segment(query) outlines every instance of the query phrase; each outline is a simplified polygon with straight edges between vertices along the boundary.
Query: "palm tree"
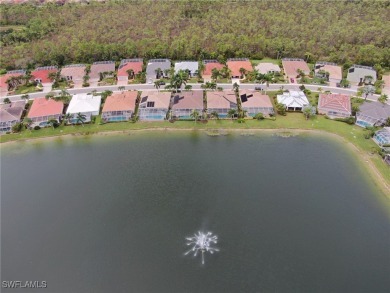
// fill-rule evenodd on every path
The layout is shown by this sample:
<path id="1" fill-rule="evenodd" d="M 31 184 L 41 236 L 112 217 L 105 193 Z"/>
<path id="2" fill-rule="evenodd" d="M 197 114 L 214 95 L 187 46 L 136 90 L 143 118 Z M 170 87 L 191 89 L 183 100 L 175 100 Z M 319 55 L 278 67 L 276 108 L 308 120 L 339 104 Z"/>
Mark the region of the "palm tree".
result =
<path id="1" fill-rule="evenodd" d="M 168 77 L 171 71 L 171 69 L 165 69 L 164 72 L 165 76 Z"/>
<path id="2" fill-rule="evenodd" d="M 125 90 L 125 86 L 119 86 L 118 89 L 118 91 L 124 91 Z"/>
<path id="3" fill-rule="evenodd" d="M 73 115 L 69 113 L 66 113 L 63 117 L 64 125 L 68 124 L 71 120 L 73 117 Z"/>
<path id="4" fill-rule="evenodd" d="M 162 73 L 162 72 L 161 68 L 158 68 L 155 70 L 156 78 L 159 79 Z"/>
<path id="5" fill-rule="evenodd" d="M 83 128 L 84 126 L 84 124 L 86 120 L 86 115 L 84 114 L 82 114 L 79 112 L 76 117 L 76 123 L 78 123 L 82 124 Z"/>
<path id="6" fill-rule="evenodd" d="M 55 93 L 53 92 L 49 92 L 49 93 L 45 95 L 45 97 L 48 101 L 48 99 L 53 99 L 55 95 Z"/>
<path id="7" fill-rule="evenodd" d="M 59 122 L 53 117 L 52 117 L 48 119 L 47 124 L 51 126 L 53 129 L 54 131 L 55 125 Z"/>
<path id="8" fill-rule="evenodd" d="M 29 95 L 27 94 L 25 94 L 21 96 L 22 99 L 28 101 L 29 99 Z"/>
<path id="9" fill-rule="evenodd" d="M 54 100 L 57 101 L 61 101 L 66 105 L 68 105 L 70 101 L 71 97 L 71 95 L 65 90 L 61 90 L 61 93 L 60 91 L 59 95 L 53 97 Z"/>
<path id="10" fill-rule="evenodd" d="M 263 79 L 266 83 L 267 87 L 269 87 L 269 84 L 272 80 L 272 75 L 270 74 L 265 74 L 264 76 L 263 74 Z"/>
<path id="11" fill-rule="evenodd" d="M 239 70 L 240 74 L 241 74 L 241 78 L 243 78 L 244 77 L 246 73 L 246 69 L 241 67 Z"/>
<path id="12" fill-rule="evenodd" d="M 387 103 L 388 97 L 386 94 L 382 94 L 378 99 L 378 102 L 382 103 L 383 107 L 385 107 L 383 106 Z"/>
<path id="13" fill-rule="evenodd" d="M 130 78 L 134 78 L 134 70 L 132 69 L 130 69 L 126 71 L 128 75 L 129 80 Z"/>
<path id="14" fill-rule="evenodd" d="M 368 95 L 371 95 L 375 93 L 375 88 L 371 85 L 367 85 L 369 86 L 365 86 L 363 89 L 363 93 L 365 96 L 365 100 L 367 100 Z"/>
<path id="15" fill-rule="evenodd" d="M 191 118 L 195 119 L 195 125 L 197 120 L 197 119 L 199 116 L 199 111 L 195 109 L 193 109 L 190 115 Z"/>
<path id="16" fill-rule="evenodd" d="M 25 117 L 22 122 L 23 125 L 26 129 L 30 129 L 31 132 L 30 125 L 31 127 L 32 122 L 33 122 L 31 118 Z"/>
<path id="17" fill-rule="evenodd" d="M 210 113 L 210 116 L 217 119 L 218 121 L 219 119 L 219 115 L 217 111 L 214 111 Z"/>
<path id="18" fill-rule="evenodd" d="M 230 108 L 227 114 L 227 117 L 230 117 L 233 121 L 234 116 L 237 114 L 237 110 L 233 108 L 231 110 Z"/>
<path id="19" fill-rule="evenodd" d="M 5 98 L 3 101 L 4 104 L 10 104 L 11 102 L 12 101 L 8 98 Z"/>
<path id="20" fill-rule="evenodd" d="M 237 108 L 238 118 L 242 118 L 244 117 L 244 113 L 243 113 L 241 101 L 239 93 L 239 85 L 236 83 L 234 83 L 233 86 L 233 90 L 235 94 L 236 98 L 236 99 Z"/>
<path id="21" fill-rule="evenodd" d="M 159 91 L 160 85 L 160 81 L 158 80 L 157 79 L 154 83 L 154 87 Z"/>
<path id="22" fill-rule="evenodd" d="M 370 84 L 372 83 L 373 79 L 373 77 L 369 75 L 364 77 L 364 82 Z"/>
<path id="23" fill-rule="evenodd" d="M 219 76 L 220 76 L 220 73 L 218 69 L 214 68 L 212 70 L 211 78 L 216 81 L 217 81 Z"/>

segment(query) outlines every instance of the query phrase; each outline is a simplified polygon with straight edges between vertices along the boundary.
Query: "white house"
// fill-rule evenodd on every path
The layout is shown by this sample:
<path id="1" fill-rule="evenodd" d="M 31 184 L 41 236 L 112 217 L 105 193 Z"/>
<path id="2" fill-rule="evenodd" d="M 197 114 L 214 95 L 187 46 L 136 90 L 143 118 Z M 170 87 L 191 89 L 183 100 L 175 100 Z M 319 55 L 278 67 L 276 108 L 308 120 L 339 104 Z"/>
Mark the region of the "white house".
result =
<path id="1" fill-rule="evenodd" d="M 86 120 L 85 118 L 84 122 L 90 122 L 92 117 L 99 115 L 100 108 L 101 102 L 101 96 L 97 95 L 95 96 L 91 94 L 87 94 L 83 93 L 83 94 L 75 94 L 69 104 L 68 108 L 66 112 L 67 114 L 71 114 L 73 118 L 69 122 L 73 124 L 78 123 L 78 113 L 85 115 Z"/>
<path id="2" fill-rule="evenodd" d="M 278 103 L 285 105 L 286 109 L 290 111 L 301 111 L 304 106 L 309 104 L 309 102 L 307 98 L 303 92 L 301 91 L 288 91 L 290 92 L 285 92 L 281 95 L 277 95 L 277 99 Z"/>
<path id="3" fill-rule="evenodd" d="M 186 71 L 188 70 L 190 78 L 191 77 L 193 77 L 197 75 L 198 71 L 198 62 L 194 61 L 179 61 L 175 63 L 175 71 L 176 75 L 179 71 L 180 70 Z"/>

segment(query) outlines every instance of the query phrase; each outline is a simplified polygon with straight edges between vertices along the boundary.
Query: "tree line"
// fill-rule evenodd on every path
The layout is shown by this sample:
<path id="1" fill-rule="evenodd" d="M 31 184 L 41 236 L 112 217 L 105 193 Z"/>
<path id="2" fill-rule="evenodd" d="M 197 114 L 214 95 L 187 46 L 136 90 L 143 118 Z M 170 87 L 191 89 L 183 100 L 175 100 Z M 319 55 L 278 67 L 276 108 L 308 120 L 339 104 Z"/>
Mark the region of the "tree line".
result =
<path id="1" fill-rule="evenodd" d="M 0 67 L 9 69 L 32 67 L 38 65 L 61 65 L 73 63 L 90 63 L 101 60 L 111 60 L 118 61 L 125 58 L 169 58 L 175 60 L 217 59 L 222 61 L 234 57 L 247 57 L 252 59 L 292 57 L 304 58 L 310 62 L 318 60 L 335 62 L 340 64 L 353 63 L 390 68 L 390 1 L 351 0 L 347 1 L 292 0 L 280 1 L 185 1 L 110 1 L 106 3 L 92 2 L 88 5 L 77 3 L 35 5 L 31 4 L 13 5 L 0 5 L 1 14 L 0 23 L 3 27 L 0 33 L 1 56 Z M 21 29 L 14 29 L 11 25 L 21 25 Z"/>

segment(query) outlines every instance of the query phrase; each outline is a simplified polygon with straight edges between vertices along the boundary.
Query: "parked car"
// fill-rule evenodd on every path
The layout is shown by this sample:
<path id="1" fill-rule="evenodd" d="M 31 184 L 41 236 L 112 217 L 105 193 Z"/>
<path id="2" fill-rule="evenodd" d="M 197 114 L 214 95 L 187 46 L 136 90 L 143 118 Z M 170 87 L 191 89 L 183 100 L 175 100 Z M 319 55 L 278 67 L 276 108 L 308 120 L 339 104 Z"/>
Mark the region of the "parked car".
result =
<path id="1" fill-rule="evenodd" d="M 257 90 L 261 91 L 263 89 L 260 87 L 255 87 L 255 90 Z"/>
<path id="2" fill-rule="evenodd" d="M 164 81 L 160 81 L 160 85 L 165 85 L 166 83 Z"/>

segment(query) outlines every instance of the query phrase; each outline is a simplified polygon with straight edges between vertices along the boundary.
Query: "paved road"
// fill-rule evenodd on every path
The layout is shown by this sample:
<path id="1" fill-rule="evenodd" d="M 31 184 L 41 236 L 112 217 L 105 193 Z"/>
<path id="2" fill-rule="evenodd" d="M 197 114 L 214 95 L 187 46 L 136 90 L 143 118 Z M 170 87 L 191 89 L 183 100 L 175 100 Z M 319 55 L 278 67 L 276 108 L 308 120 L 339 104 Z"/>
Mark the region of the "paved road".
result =
<path id="1" fill-rule="evenodd" d="M 273 91 L 281 89 L 281 88 L 289 90 L 299 90 L 300 84 L 270 84 L 268 88 L 265 84 L 247 84 L 240 84 L 240 89 L 253 89 L 256 87 L 260 87 L 266 91 Z M 89 93 L 95 90 L 101 92 L 107 90 L 114 91 L 118 91 L 118 84 L 113 86 L 102 86 L 82 88 L 70 89 L 66 89 L 70 94 Z M 324 86 L 320 87 L 325 91 L 331 91 L 332 93 L 347 94 L 356 94 L 357 90 L 356 88 L 347 89 L 334 87 Z M 126 90 L 153 90 L 155 89 L 153 84 L 134 84 L 124 86 Z M 47 93 L 47 91 L 44 92 L 30 93 L 28 98 L 32 99 L 45 96 Z M 319 85 L 305 85 L 306 88 L 314 91 L 318 91 Z M 22 95 L 15 95 L 11 96 L 7 96 L 11 101 L 15 101 L 20 100 Z M 232 89 L 232 84 L 218 84 L 217 86 L 226 89 Z M 371 95 L 373 96 L 368 96 L 367 100 L 377 101 L 379 95 Z M 191 84 L 194 90 L 201 90 L 201 84 Z M 57 93 L 60 91 L 58 90 L 52 91 Z M 4 97 L 0 100 L 3 101 Z"/>

